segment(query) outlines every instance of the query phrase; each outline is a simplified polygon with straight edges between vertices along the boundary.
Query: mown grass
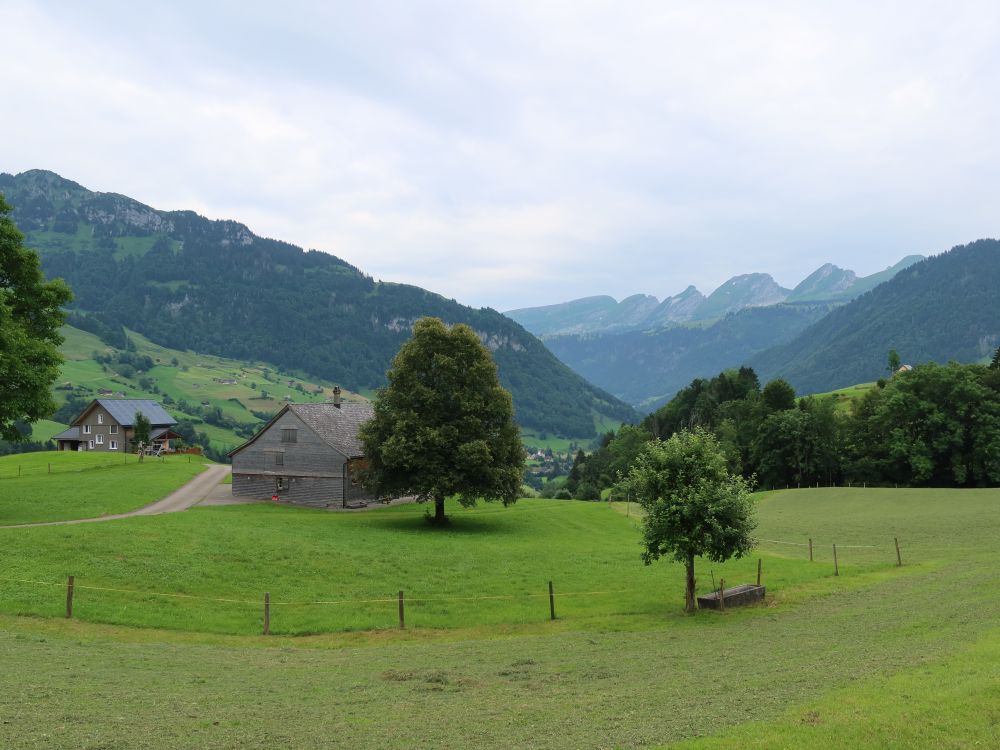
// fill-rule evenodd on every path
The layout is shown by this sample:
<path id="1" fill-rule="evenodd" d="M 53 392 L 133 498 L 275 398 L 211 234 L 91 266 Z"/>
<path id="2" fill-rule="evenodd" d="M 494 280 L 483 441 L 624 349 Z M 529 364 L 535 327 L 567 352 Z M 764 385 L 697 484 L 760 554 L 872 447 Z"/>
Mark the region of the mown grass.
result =
<path id="1" fill-rule="evenodd" d="M 135 455 L 106 452 L 68 452 L 59 451 L 12 455 L 0 458 L 0 525 L 5 525 L 96 517 L 124 512 L 141 507 L 164 497 L 202 471 L 207 460 L 199 456 L 172 456 L 161 458 L 147 457 L 141 465 Z"/>
<path id="2" fill-rule="evenodd" d="M 449 628 L 543 622 L 548 616 L 547 581 L 555 582 L 559 615 L 583 623 L 680 616 L 683 569 L 666 561 L 649 567 L 640 564 L 636 520 L 624 517 L 605 504 L 524 499 L 509 509 L 488 505 L 469 511 L 451 505 L 452 527 L 439 531 L 426 526 L 424 506 L 398 506 L 357 515 L 264 505 L 199 508 L 168 517 L 135 519 L 74 529 L 33 529 L 30 549 L 0 552 L 0 560 L 11 578 L 61 583 L 69 573 L 77 576 L 79 618 L 99 622 L 231 633 L 260 632 L 262 594 L 272 595 L 272 630 L 294 634 L 393 627 L 396 623 L 396 593 L 404 590 L 411 627 Z M 817 523 L 832 539 L 877 546 L 841 550 L 839 587 L 851 585 L 849 579 L 893 568 L 893 534 L 907 535 L 896 527 L 857 534 L 852 518 L 835 518 L 828 503 L 810 501 L 820 490 L 762 496 L 763 538 L 796 542 Z M 832 586 L 833 566 L 817 544 L 813 564 L 799 547 L 766 543 L 762 548 L 764 582 L 779 599 L 810 585 Z M 11 582 L 10 595 L 0 602 L 0 612 L 59 614 L 59 591 Z M 700 591 L 709 591 L 723 578 L 731 585 L 755 580 L 757 556 L 720 564 L 698 563 Z M 797 496 L 802 526 L 786 523 L 785 498 Z M 129 589 L 134 594 L 99 589 Z"/>
<path id="3" fill-rule="evenodd" d="M 999 594 L 994 586 L 1000 491 L 821 490 L 774 492 L 760 498 L 760 537 L 774 540 L 840 542 L 846 551 L 839 578 L 826 558 L 809 563 L 799 546 L 764 547 L 765 581 L 775 595 L 764 608 L 681 616 L 681 575 L 675 564 L 640 565 L 634 521 L 606 505 L 534 501 L 455 514 L 454 527 L 443 532 L 424 527 L 419 508 L 391 508 L 377 513 L 346 515 L 270 507 L 197 509 L 183 514 L 78 527 L 0 531 L 5 576 L 37 574 L 40 581 L 75 572 L 80 583 L 101 578 L 151 590 L 155 581 L 175 581 L 187 592 L 271 587 L 275 637 L 253 636 L 260 614 L 256 604 L 239 615 L 209 612 L 198 600 L 170 602 L 78 588 L 74 621 L 62 621 L 63 588 L 32 600 L 29 587 L 0 581 L 2 611 L 53 615 L 45 619 L 0 615 L 0 716 L 0 745 L 7 747 L 236 747 L 254 744 L 299 747 L 657 747 L 695 740 L 717 747 L 964 747 L 996 745 Z M 396 589 L 489 592 L 543 591 L 529 603 L 452 601 L 408 608 L 408 630 L 395 630 L 395 603 L 371 611 L 385 620 L 385 630 L 293 637 L 282 634 L 329 628 L 332 609 L 314 623 L 281 602 L 283 596 Z M 552 576 L 558 593 L 579 584 L 637 588 L 634 598 L 557 598 L 558 621 L 549 622 L 543 585 Z M 756 559 L 698 568 L 702 587 L 711 570 L 735 582 L 755 574 Z M 148 625 L 175 618 L 172 631 L 99 624 L 97 620 Z M 905 566 L 896 569 L 892 536 L 900 537 Z"/>

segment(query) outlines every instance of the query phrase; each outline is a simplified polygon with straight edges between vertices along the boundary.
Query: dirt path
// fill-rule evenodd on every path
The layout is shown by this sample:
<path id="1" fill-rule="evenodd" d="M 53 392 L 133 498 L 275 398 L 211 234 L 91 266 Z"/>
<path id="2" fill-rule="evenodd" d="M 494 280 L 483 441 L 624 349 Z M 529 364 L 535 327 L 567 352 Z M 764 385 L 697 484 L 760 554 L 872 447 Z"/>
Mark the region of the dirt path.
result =
<path id="1" fill-rule="evenodd" d="M 231 470 L 230 465 L 214 464 L 208 466 L 203 472 L 167 496 L 146 506 L 126 513 L 106 515 L 101 517 L 0 526 L 0 528 L 19 528 L 43 526 L 66 525 L 107 521 L 136 516 L 144 516 L 183 511 L 196 504 L 211 493 Z"/>

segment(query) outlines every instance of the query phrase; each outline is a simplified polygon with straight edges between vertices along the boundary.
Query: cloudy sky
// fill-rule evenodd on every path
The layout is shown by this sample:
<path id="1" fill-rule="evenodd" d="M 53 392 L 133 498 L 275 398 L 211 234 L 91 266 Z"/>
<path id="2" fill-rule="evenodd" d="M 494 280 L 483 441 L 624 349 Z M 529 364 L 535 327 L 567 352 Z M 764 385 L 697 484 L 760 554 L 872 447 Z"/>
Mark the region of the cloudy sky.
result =
<path id="1" fill-rule="evenodd" d="M 160 209 L 191 208 L 209 217 L 238 219 L 258 233 L 334 253 L 378 278 L 418 284 L 465 303 L 504 310 L 598 294 L 674 294 L 692 282 L 706 293 L 734 274 L 764 270 L 789 287 L 827 260 L 867 275 L 911 253 L 935 253 L 976 238 L 1000 236 L 1000 6 L 991 2 L 587 2 L 238 2 L 172 2 L 141 10 L 135 2 L 4 2 L 4 113 L 0 120 L 0 172 L 49 168 L 92 189 L 124 193 Z"/>

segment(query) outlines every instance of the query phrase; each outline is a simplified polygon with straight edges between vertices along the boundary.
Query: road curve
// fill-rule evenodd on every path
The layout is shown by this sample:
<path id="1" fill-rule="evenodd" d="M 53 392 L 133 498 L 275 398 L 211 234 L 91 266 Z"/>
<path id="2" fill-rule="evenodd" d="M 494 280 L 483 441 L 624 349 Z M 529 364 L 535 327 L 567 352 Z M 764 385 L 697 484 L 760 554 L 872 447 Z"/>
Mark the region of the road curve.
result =
<path id="1" fill-rule="evenodd" d="M 144 516 L 183 511 L 205 498 L 223 479 L 231 470 L 231 465 L 211 464 L 204 471 L 164 498 L 135 510 L 119 514 L 113 514 L 92 518 L 78 519 L 0 526 L 0 528 L 19 528 L 90 523 L 108 521 L 137 516 Z"/>

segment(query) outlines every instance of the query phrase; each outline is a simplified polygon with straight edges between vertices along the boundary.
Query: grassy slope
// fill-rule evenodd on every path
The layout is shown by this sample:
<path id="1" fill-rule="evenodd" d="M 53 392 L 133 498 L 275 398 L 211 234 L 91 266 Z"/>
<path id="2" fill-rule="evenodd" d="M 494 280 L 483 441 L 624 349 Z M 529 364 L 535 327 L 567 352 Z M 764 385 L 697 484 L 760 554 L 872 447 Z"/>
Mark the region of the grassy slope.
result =
<path id="1" fill-rule="evenodd" d="M 210 408 L 219 407 L 225 415 L 242 423 L 263 425 L 249 410 L 273 414 L 284 404 L 286 395 L 297 403 L 321 402 L 330 397 L 331 383 L 303 379 L 297 374 L 280 375 L 274 366 L 258 362 L 244 362 L 213 356 L 175 350 L 160 346 L 133 332 L 128 333 L 138 354 L 151 356 L 156 364 L 147 374 L 126 378 L 101 366 L 93 357 L 93 352 L 105 352 L 108 348 L 98 337 L 67 325 L 61 330 L 66 339 L 60 350 L 66 358 L 57 384 L 68 382 L 88 389 L 86 396 L 97 397 L 97 389 L 102 388 L 125 392 L 127 397 L 161 400 L 162 394 L 197 405 L 207 401 Z M 217 449 L 229 449 L 245 441 L 230 430 L 203 423 L 196 428 L 206 433 Z M 148 377 L 154 380 L 161 394 L 139 388 L 140 377 Z M 236 379 L 237 383 L 230 385 L 219 384 L 215 379 Z M 302 390 L 288 386 L 289 379 L 300 385 Z M 176 407 L 167 406 L 170 412 L 181 417 Z M 65 391 L 56 390 L 56 398 L 63 398 Z M 259 398 L 265 390 L 270 396 L 266 399 Z M 358 398 L 345 391 L 345 398 Z M 257 389 L 251 388 L 251 383 L 257 383 Z"/>
<path id="2" fill-rule="evenodd" d="M 202 471 L 207 460 L 202 457 L 174 456 L 163 459 L 148 458 L 140 465 L 134 455 L 88 452 L 45 452 L 0 457 L 0 525 L 95 517 L 133 510 L 162 498 Z"/>
<path id="3" fill-rule="evenodd" d="M 460 624 L 460 630 L 356 633 L 303 638 L 201 635 L 0 616 L 0 647 L 6 668 L 0 678 L 0 738 L 5 747 L 133 747 L 230 747 L 255 742 L 294 747 L 647 747 L 721 732 L 721 746 L 922 746 L 996 744 L 998 594 L 988 580 L 996 565 L 1000 491 L 871 490 L 820 489 L 773 493 L 761 497 L 761 538 L 791 541 L 816 540 L 817 562 L 807 563 L 804 548 L 770 543 L 764 546 L 765 581 L 776 595 L 769 608 L 679 616 L 680 571 L 668 564 L 640 566 L 633 523 L 605 506 L 540 501 L 461 514 L 450 533 L 432 533 L 407 509 L 348 516 L 267 507 L 208 509 L 172 516 L 79 527 L 0 531 L 6 575 L 55 580 L 73 570 L 86 581 L 139 588 L 173 582 L 177 591 L 258 592 L 267 585 L 273 598 L 404 589 L 411 593 L 535 591 L 551 575 L 562 592 L 579 583 L 640 589 L 628 596 L 559 599 L 560 621 L 546 622 L 544 596 L 529 605 L 462 601 L 430 603 L 408 609 L 411 625 Z M 249 604 L 236 614 L 212 614 L 201 601 L 130 597 L 78 589 L 79 617 L 141 623 L 186 618 L 242 631 L 244 619 L 259 626 L 259 608 Z M 5 582 L 3 610 L 59 615 L 62 591 Z M 278 603 L 271 616 L 278 630 L 310 626 L 310 616 Z M 753 567 L 751 560 L 714 569 L 732 581 L 745 580 Z M 842 545 L 841 577 L 833 578 L 826 549 L 833 540 Z M 893 536 L 900 536 L 906 566 L 888 568 Z M 370 611 L 391 625 L 395 607 Z M 846 547 L 867 542 L 882 549 Z"/>

